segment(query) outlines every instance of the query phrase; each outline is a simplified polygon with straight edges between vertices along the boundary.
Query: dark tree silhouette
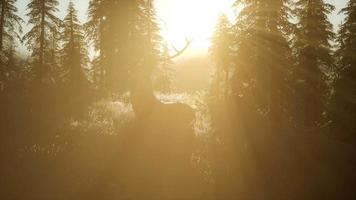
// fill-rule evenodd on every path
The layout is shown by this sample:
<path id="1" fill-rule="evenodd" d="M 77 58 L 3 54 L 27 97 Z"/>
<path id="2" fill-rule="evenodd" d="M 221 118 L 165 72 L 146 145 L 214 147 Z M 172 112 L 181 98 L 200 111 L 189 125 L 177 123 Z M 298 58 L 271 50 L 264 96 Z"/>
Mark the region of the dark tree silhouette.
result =
<path id="1" fill-rule="evenodd" d="M 29 25 L 32 25 L 32 29 L 24 35 L 23 39 L 25 40 L 29 50 L 32 51 L 32 57 L 34 60 L 35 70 L 35 74 L 36 78 L 41 79 L 45 78 L 49 73 L 51 64 L 48 58 L 51 58 L 51 56 L 46 56 L 51 54 L 50 49 L 50 37 L 58 32 L 58 28 L 61 24 L 61 20 L 55 16 L 55 12 L 58 11 L 57 5 L 59 4 L 57 0 L 31 0 L 27 7 L 29 11 L 27 15 L 30 19 L 28 22 Z"/>
<path id="2" fill-rule="evenodd" d="M 20 39 L 20 37 L 19 33 L 21 33 L 22 29 L 21 25 L 23 21 L 17 14 L 18 9 L 14 6 L 17 0 L 1 0 L 0 3 L 0 52 L 4 50 L 4 46 L 8 43 L 13 43 L 15 39 L 16 38 Z"/>
<path id="3" fill-rule="evenodd" d="M 15 46 L 15 40 L 17 39 L 21 40 L 20 34 L 22 31 L 22 27 L 21 25 L 23 21 L 17 14 L 18 9 L 15 6 L 16 0 L 1 0 L 0 3 L 0 91 L 2 91 L 5 85 L 8 78 L 6 74 L 8 73 L 7 69 L 9 62 L 12 62 L 12 58 L 8 57 L 8 55 L 12 55 L 13 51 L 13 47 Z"/>
<path id="4" fill-rule="evenodd" d="M 160 35 L 160 29 L 157 20 L 155 8 L 152 0 L 146 0 L 141 2 L 142 14 L 139 20 L 139 35 L 141 35 L 143 44 L 142 54 L 144 55 L 145 62 L 147 66 L 142 66 L 145 72 L 148 76 L 152 75 L 153 70 L 159 63 L 163 56 L 162 54 L 163 48 L 162 42 L 162 38 Z"/>
<path id="5" fill-rule="evenodd" d="M 132 39 L 137 36 L 137 28 L 138 16 L 140 11 L 138 1 L 121 1 L 111 0 L 105 1 L 91 0 L 89 7 L 89 20 L 86 25 L 89 38 L 90 38 L 99 54 L 95 61 L 95 74 L 99 75 L 101 88 L 111 91 L 122 91 L 128 85 L 128 65 L 133 64 L 133 63 L 137 57 L 133 58 L 133 55 L 137 55 L 135 49 L 136 51 L 138 41 Z"/>
<path id="6" fill-rule="evenodd" d="M 63 47 L 61 56 L 62 60 L 62 64 L 65 76 L 71 82 L 75 82 L 79 84 L 83 84 L 87 80 L 86 77 L 85 71 L 84 71 L 88 64 L 89 60 L 87 49 L 87 45 L 85 44 L 84 29 L 80 23 L 77 16 L 77 11 L 74 7 L 73 1 L 70 1 L 67 11 L 67 14 L 63 20 L 64 30 L 62 34 Z"/>
<path id="7" fill-rule="evenodd" d="M 336 136 L 346 139 L 351 139 L 350 142 L 355 142 L 355 131 L 356 129 L 354 121 L 356 118 L 356 78 L 356 11 L 356 0 L 352 0 L 340 11 L 346 15 L 345 22 L 341 26 L 339 31 L 337 40 L 339 45 L 338 49 L 336 53 L 337 57 L 337 79 L 334 88 L 334 92 L 330 107 L 333 124 L 333 131 Z"/>
<path id="8" fill-rule="evenodd" d="M 220 91 L 225 94 L 221 94 L 226 98 L 228 98 L 229 90 L 231 84 L 229 80 L 230 79 L 232 64 L 233 53 L 232 47 L 233 49 L 233 28 L 226 15 L 221 15 L 218 22 L 216 29 L 213 35 L 212 42 L 212 46 L 210 50 L 212 55 L 214 58 L 216 66 L 215 79 L 214 87 L 216 91 L 213 93 L 219 93 Z M 215 94 L 218 95 L 220 94 Z"/>
<path id="9" fill-rule="evenodd" d="M 248 0 L 244 1 L 237 1 L 235 6 L 239 6 L 241 2 L 244 7 L 237 19 L 236 27 L 237 35 L 235 39 L 235 43 L 237 51 L 235 61 L 236 68 L 234 89 L 237 96 L 244 98 L 237 98 L 251 106 L 251 112 L 257 112 L 268 117 L 272 123 L 276 123 L 281 119 L 286 120 L 282 116 L 286 114 L 285 111 L 290 110 L 290 106 L 287 102 L 291 92 L 288 87 L 289 75 L 292 64 L 292 53 L 289 40 L 293 26 L 290 21 L 291 17 L 290 5 L 291 1 L 287 0 L 273 1 L 274 2 L 255 0 Z"/>
<path id="10" fill-rule="evenodd" d="M 88 21 L 85 25 L 86 33 L 89 40 L 94 45 L 94 49 L 99 53 L 93 61 L 93 77 L 94 81 L 99 87 L 103 89 L 104 85 L 106 68 L 105 57 L 105 49 L 103 43 L 104 38 L 104 34 L 107 29 L 107 19 L 105 6 L 109 1 L 104 1 L 92 0 L 89 2 L 88 17 Z"/>
<path id="11" fill-rule="evenodd" d="M 332 24 L 328 21 L 328 15 L 334 10 L 334 6 L 321 0 L 309 1 L 311 0 L 300 0 L 297 4 L 297 10 L 296 10 L 298 22 L 297 29 L 294 40 L 297 53 L 297 67 L 296 71 L 299 84 L 297 88 L 299 94 L 298 105 L 300 126 L 306 129 L 312 129 L 318 127 L 322 121 L 322 115 L 325 110 L 326 99 L 328 94 L 327 79 L 327 74 L 334 67 L 334 59 L 332 55 L 332 46 L 331 42 L 335 37 Z"/>
<path id="12" fill-rule="evenodd" d="M 89 20 L 86 25 L 89 38 L 93 42 L 95 47 L 99 54 L 95 60 L 94 68 L 97 79 L 100 79 L 101 85 L 105 85 L 105 88 L 111 91 L 120 90 L 118 91 L 127 90 L 129 83 L 129 78 L 140 71 L 150 77 L 155 69 L 159 64 L 158 60 L 162 57 L 163 48 L 161 36 L 159 34 L 159 28 L 154 9 L 153 1 L 134 1 L 124 2 L 111 0 L 109 1 L 102 1 L 92 0 L 89 6 Z"/>
<path id="13" fill-rule="evenodd" d="M 292 91 L 289 87 L 291 81 L 290 75 L 293 65 L 292 52 L 290 40 L 293 28 L 291 7 L 292 1 L 286 0 L 274 1 L 254 0 L 235 1 L 234 7 L 241 10 L 233 26 L 233 39 L 230 43 L 231 47 L 234 70 L 231 70 L 232 76 L 230 83 L 233 98 L 223 103 L 215 102 L 211 103 L 212 119 L 215 129 L 212 141 L 214 152 L 214 173 L 217 185 L 216 195 L 218 199 L 234 199 L 238 196 L 248 199 L 247 195 L 252 194 L 258 186 L 259 182 L 263 182 L 264 177 L 259 177 L 252 172 L 248 165 L 254 157 L 262 153 L 263 144 L 255 138 L 274 138 L 284 133 L 289 126 L 290 112 L 292 103 L 290 99 Z M 243 146 L 251 146 L 251 151 L 258 152 L 254 155 L 244 150 Z M 239 181 L 244 178 L 251 180 L 246 187 Z M 266 191 L 258 194 L 262 196 L 271 192 L 266 187 Z M 218 54 L 216 59 L 224 59 L 225 54 Z M 226 44 L 221 46 L 226 49 Z"/>

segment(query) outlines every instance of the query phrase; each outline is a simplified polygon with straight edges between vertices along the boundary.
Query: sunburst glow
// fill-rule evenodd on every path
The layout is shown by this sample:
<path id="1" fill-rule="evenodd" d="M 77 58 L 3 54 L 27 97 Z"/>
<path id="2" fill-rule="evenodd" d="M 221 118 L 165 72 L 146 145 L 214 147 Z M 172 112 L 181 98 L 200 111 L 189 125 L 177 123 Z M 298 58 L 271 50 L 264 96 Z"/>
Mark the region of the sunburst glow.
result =
<path id="1" fill-rule="evenodd" d="M 216 24 L 219 15 L 223 13 L 227 14 L 232 21 L 234 15 L 231 7 L 234 1 L 235 0 L 156 0 L 156 6 L 159 19 L 162 25 L 162 34 L 169 44 L 180 46 L 184 45 L 185 37 L 187 37 L 193 40 L 191 51 L 198 52 L 206 51 L 208 49 L 210 42 L 210 38 Z"/>

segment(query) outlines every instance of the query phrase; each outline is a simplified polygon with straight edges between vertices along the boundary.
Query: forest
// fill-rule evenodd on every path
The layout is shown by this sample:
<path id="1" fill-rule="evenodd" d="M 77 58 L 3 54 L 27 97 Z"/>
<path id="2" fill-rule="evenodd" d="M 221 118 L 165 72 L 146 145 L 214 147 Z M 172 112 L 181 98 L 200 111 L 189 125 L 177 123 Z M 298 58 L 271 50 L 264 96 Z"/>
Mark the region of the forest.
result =
<path id="1" fill-rule="evenodd" d="M 352 200 L 356 197 L 356 0 L 349 0 L 338 14 L 345 17 L 336 27 L 329 16 L 336 11 L 335 5 L 325 0 L 236 0 L 229 8 L 235 12 L 233 21 L 225 14 L 219 15 L 210 39 L 208 54 L 210 79 L 207 88 L 199 91 L 178 91 L 174 65 L 194 44 L 195 40 L 188 37 L 180 48 L 173 47 L 162 34 L 162 19 L 158 18 L 155 0 L 89 0 L 85 23 L 78 16 L 79 7 L 71 0 L 61 18 L 59 7 L 61 0 L 0 0 L 0 200 L 61 200 L 65 199 L 82 200 L 276 200 L 323 199 Z M 26 7 L 25 19 L 19 11 L 19 5 Z M 204 5 L 200 5 L 197 15 L 204 10 Z"/>

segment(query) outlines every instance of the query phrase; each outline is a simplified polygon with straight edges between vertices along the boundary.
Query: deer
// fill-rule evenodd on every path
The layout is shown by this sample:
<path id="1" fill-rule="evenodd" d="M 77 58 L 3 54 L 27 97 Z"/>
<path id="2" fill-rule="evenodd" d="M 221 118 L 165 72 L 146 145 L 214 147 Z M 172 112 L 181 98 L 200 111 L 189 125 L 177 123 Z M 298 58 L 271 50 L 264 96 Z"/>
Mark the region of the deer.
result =
<path id="1" fill-rule="evenodd" d="M 195 118 L 195 111 L 189 105 L 182 103 L 165 103 L 160 101 L 155 95 L 151 79 L 144 74 L 140 73 L 135 73 L 135 77 L 132 77 L 132 84 L 129 90 L 131 102 L 135 117 L 134 121 L 132 125 L 133 129 L 128 136 L 125 143 L 124 164 L 123 180 L 129 189 L 131 194 L 146 195 L 152 195 L 151 197 L 147 196 L 142 197 L 142 199 L 171 199 L 172 196 L 179 197 L 178 199 L 188 199 L 179 195 L 189 195 L 196 191 L 196 182 L 198 175 L 193 166 L 192 157 L 196 141 L 193 125 Z M 190 44 L 188 40 L 186 46 L 181 50 L 176 50 L 176 54 L 164 59 L 171 59 L 181 55 Z"/>
<path id="2" fill-rule="evenodd" d="M 165 103 L 160 101 L 155 95 L 150 81 L 146 81 L 142 79 L 135 84 L 130 91 L 130 98 L 132 107 L 135 114 L 136 120 L 145 120 L 152 119 L 158 115 L 163 115 L 169 117 L 161 120 L 162 121 L 169 119 L 172 115 L 175 121 L 190 124 L 194 121 L 195 115 L 194 111 L 189 105 L 182 103 Z"/>
<path id="3" fill-rule="evenodd" d="M 160 132 L 164 135 L 160 135 L 161 139 L 166 138 L 167 140 L 171 139 L 171 141 L 165 141 L 172 144 L 172 142 L 177 143 L 180 141 L 186 140 L 185 146 L 188 150 L 189 140 L 194 140 L 193 124 L 195 119 L 195 112 L 189 105 L 182 103 L 166 103 L 162 102 L 155 96 L 151 79 L 142 73 L 136 73 L 130 90 L 130 100 L 135 115 L 135 119 L 138 125 L 146 128 L 146 132 L 152 130 L 156 132 Z M 175 55 L 170 56 L 161 60 L 163 62 L 177 57 L 183 53 L 189 46 L 191 42 L 186 38 L 186 44 L 184 48 L 180 50 L 174 49 L 176 51 Z"/>

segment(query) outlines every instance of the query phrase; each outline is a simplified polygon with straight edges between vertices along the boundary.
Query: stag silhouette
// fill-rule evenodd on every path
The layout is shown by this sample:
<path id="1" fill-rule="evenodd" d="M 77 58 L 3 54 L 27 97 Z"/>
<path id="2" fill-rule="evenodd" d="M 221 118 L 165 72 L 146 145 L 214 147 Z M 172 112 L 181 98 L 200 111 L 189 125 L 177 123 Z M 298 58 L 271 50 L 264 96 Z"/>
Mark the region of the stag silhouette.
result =
<path id="1" fill-rule="evenodd" d="M 131 103 L 135 114 L 134 129 L 130 134 L 126 142 L 125 154 L 127 158 L 123 164 L 124 168 L 123 178 L 126 186 L 136 198 L 147 199 L 197 199 L 197 190 L 196 188 L 198 176 L 192 164 L 191 159 L 196 141 L 193 127 L 193 123 L 195 118 L 195 111 L 189 106 L 182 103 L 163 103 L 155 96 L 151 81 L 145 74 L 136 73 L 131 85 L 130 94 Z M 186 46 L 168 59 L 176 57 L 183 53 L 190 43 L 188 41 Z"/>
<path id="2" fill-rule="evenodd" d="M 195 111 L 189 106 L 182 103 L 164 103 L 158 100 L 155 95 L 150 78 L 145 73 L 136 73 L 133 79 L 132 88 L 131 86 L 130 94 L 132 106 L 136 117 L 136 120 L 140 127 L 145 127 L 146 130 L 142 132 L 150 132 L 154 133 L 151 137 L 162 142 L 159 145 L 168 149 L 161 149 L 166 152 L 173 147 L 182 151 L 184 145 L 187 158 L 189 153 L 191 154 L 192 145 L 195 137 L 192 125 L 195 118 Z M 169 60 L 182 54 L 189 46 L 191 42 L 186 38 L 186 44 L 184 48 L 180 50 L 175 49 L 177 53 L 161 61 Z"/>

